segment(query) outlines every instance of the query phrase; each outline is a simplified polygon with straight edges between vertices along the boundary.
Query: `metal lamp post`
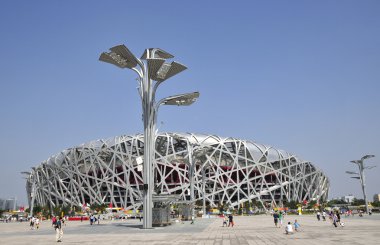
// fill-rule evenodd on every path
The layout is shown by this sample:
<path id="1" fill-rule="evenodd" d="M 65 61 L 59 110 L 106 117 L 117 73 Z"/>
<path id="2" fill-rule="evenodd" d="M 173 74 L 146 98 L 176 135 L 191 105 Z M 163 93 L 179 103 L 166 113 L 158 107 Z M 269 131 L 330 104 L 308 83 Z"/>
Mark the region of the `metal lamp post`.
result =
<path id="1" fill-rule="evenodd" d="M 173 105 L 184 106 L 193 104 L 199 96 L 198 92 L 167 97 L 156 103 L 155 97 L 157 89 L 162 82 L 188 68 L 187 67 L 174 61 L 170 63 L 164 62 L 168 59 L 174 58 L 174 56 L 158 48 L 147 48 L 139 60 L 125 45 L 119 45 L 114 47 L 110 48 L 110 52 L 103 52 L 100 56 L 98 60 L 115 65 L 120 68 L 127 68 L 132 70 L 137 73 L 139 85 L 138 90 L 142 103 L 144 130 L 144 154 L 143 177 L 144 182 L 143 191 L 143 228 L 146 229 L 152 228 L 152 210 L 153 206 L 152 197 L 153 187 L 154 183 L 153 166 L 155 147 L 155 133 L 157 114 L 158 109 L 160 105 Z"/>
<path id="2" fill-rule="evenodd" d="M 354 160 L 350 162 L 357 164 L 359 169 L 359 172 L 346 171 L 347 174 L 356 175 L 350 178 L 352 178 L 359 179 L 361 184 L 363 194 L 365 203 L 366 211 L 367 215 L 369 211 L 368 205 L 366 192 L 365 187 L 365 180 L 364 169 L 370 169 L 376 167 L 374 166 L 367 166 L 367 168 L 364 164 L 364 160 L 375 157 L 374 155 L 365 155 L 359 160 Z"/>
<path id="3" fill-rule="evenodd" d="M 30 190 L 30 194 L 28 191 L 28 195 L 30 195 L 30 199 L 29 198 L 27 199 L 31 201 L 29 203 L 30 214 L 29 212 L 29 216 L 32 217 L 33 217 L 34 213 L 33 212 L 34 208 L 34 204 L 36 197 L 36 180 L 35 169 L 36 168 L 32 167 L 32 172 L 29 172 L 25 171 L 20 173 L 23 174 L 24 174 L 26 179 L 27 179 L 31 180 L 32 184 L 32 186 L 28 188 L 26 188 Z"/>

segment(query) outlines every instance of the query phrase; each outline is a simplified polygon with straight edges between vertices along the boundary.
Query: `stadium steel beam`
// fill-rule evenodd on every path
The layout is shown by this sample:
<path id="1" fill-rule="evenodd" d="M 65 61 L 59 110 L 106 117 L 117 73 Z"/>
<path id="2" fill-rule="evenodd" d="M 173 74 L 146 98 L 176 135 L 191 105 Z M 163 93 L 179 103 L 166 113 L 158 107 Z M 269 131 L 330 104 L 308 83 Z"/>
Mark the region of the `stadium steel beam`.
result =
<path id="1" fill-rule="evenodd" d="M 229 137 L 221 137 L 214 135 L 183 133 L 159 133 L 156 138 L 154 166 L 155 172 L 155 187 L 161 194 L 178 196 L 180 201 L 186 201 L 190 183 L 193 183 L 194 201 L 203 199 L 208 202 L 211 207 L 216 207 L 220 202 L 234 208 L 247 201 L 255 201 L 262 204 L 262 209 L 270 208 L 264 204 L 270 202 L 276 207 L 280 200 L 279 195 L 282 188 L 287 201 L 294 200 L 298 202 L 317 199 L 327 200 L 329 185 L 329 180 L 319 169 L 308 161 L 304 161 L 293 154 L 251 141 L 241 140 Z M 100 204 L 111 201 L 118 207 L 135 210 L 142 207 L 143 191 L 141 187 L 144 182 L 142 174 L 143 169 L 144 135 L 126 135 L 92 141 L 64 150 L 42 162 L 28 173 L 26 186 L 28 195 L 28 201 L 40 206 L 50 205 L 54 207 L 65 205 L 83 207 L 88 204 Z M 193 172 L 182 164 L 198 166 Z M 192 147 L 190 146 L 195 143 L 203 147 Z M 31 200 L 32 191 L 35 198 Z M 199 150 L 208 147 L 206 151 Z M 205 174 L 203 169 L 207 170 Z"/>
<path id="2" fill-rule="evenodd" d="M 349 161 L 356 164 L 357 166 L 358 164 L 359 171 L 358 173 L 350 171 L 345 171 L 347 172 L 345 173 L 357 175 L 350 178 L 352 178 L 359 179 L 360 181 L 364 199 L 365 203 L 366 211 L 367 215 L 369 212 L 367 197 L 365 187 L 365 180 L 364 169 L 370 169 L 375 167 L 376 166 L 371 166 L 365 167 L 364 162 L 364 160 L 375 157 L 375 155 L 365 155 L 359 160 L 357 160 Z"/>
<path id="3" fill-rule="evenodd" d="M 191 105 L 199 96 L 198 92 L 168 97 L 156 103 L 155 96 L 157 89 L 162 82 L 188 68 L 187 67 L 174 61 L 170 63 L 165 63 L 166 59 L 174 58 L 174 56 L 158 48 L 147 48 L 139 60 L 125 45 L 119 45 L 114 47 L 110 48 L 110 52 L 104 52 L 100 55 L 99 60 L 105 62 L 115 65 L 120 68 L 128 68 L 134 71 L 138 74 L 139 85 L 138 90 L 142 103 L 144 127 L 144 142 L 143 189 L 143 228 L 146 229 L 152 228 L 152 210 L 153 206 L 152 197 L 154 182 L 153 166 L 155 146 L 155 135 L 157 112 L 159 105 L 176 105 L 180 106 Z"/>

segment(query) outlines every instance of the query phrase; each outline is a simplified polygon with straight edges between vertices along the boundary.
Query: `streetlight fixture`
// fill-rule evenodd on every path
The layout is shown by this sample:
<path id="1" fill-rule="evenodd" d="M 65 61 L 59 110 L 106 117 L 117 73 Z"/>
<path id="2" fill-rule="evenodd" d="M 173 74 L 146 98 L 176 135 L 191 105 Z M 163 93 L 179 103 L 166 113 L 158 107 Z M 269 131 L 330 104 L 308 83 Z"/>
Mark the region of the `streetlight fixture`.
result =
<path id="1" fill-rule="evenodd" d="M 367 215 L 369 212 L 367 197 L 365 187 L 365 180 L 364 169 L 371 169 L 377 166 L 365 166 L 364 164 L 364 160 L 375 157 L 375 155 L 365 155 L 359 160 L 354 160 L 349 162 L 351 162 L 357 164 L 360 172 L 346 171 L 347 174 L 356 175 L 351 177 L 352 178 L 361 180 L 360 181 L 361 185 L 365 203 L 366 211 Z"/>
<path id="2" fill-rule="evenodd" d="M 111 48 L 109 52 L 104 52 L 100 55 L 99 60 L 108 63 L 112 64 L 122 69 L 127 68 L 132 70 L 138 74 L 138 79 L 139 85 L 138 90 L 142 103 L 144 127 L 144 153 L 143 176 L 144 183 L 143 188 L 143 228 L 146 229 L 152 228 L 152 210 L 153 206 L 152 197 L 154 183 L 153 166 L 155 146 L 155 133 L 157 116 L 157 112 L 160 105 L 172 105 L 185 106 L 190 105 L 196 101 L 199 96 L 199 92 L 177 95 L 168 97 L 161 100 L 157 103 L 155 97 L 157 89 L 161 83 L 188 68 L 187 67 L 175 61 L 168 63 L 165 61 L 175 57 L 160 48 L 152 48 L 146 49 L 139 60 L 125 45 L 119 45 Z"/>

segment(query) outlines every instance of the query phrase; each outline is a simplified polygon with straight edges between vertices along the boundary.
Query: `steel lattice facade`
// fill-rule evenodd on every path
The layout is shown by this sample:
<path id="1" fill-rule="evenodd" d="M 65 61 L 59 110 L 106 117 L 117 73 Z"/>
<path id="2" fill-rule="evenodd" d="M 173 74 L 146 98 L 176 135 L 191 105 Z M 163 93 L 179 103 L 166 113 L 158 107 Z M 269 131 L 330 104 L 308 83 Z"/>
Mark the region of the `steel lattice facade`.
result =
<path id="1" fill-rule="evenodd" d="M 154 165 L 155 189 L 156 194 L 175 194 L 182 200 L 189 200 L 190 178 L 189 171 L 193 165 L 194 196 L 196 200 L 201 200 L 205 197 L 207 204 L 215 207 L 222 202 L 234 208 L 243 202 L 254 200 L 263 203 L 265 207 L 278 205 L 283 201 L 326 200 L 330 183 L 324 173 L 309 162 L 303 161 L 293 154 L 264 145 L 249 141 L 232 138 L 224 138 L 213 135 L 161 133 L 156 138 L 156 152 Z M 28 177 L 26 186 L 29 199 L 34 195 L 35 205 L 65 205 L 80 206 L 84 204 L 103 203 L 127 209 L 141 208 L 143 182 L 141 168 L 136 160 L 143 158 L 144 146 L 143 135 L 114 137 L 110 139 L 94 141 L 65 150 L 43 162 L 33 169 Z"/>

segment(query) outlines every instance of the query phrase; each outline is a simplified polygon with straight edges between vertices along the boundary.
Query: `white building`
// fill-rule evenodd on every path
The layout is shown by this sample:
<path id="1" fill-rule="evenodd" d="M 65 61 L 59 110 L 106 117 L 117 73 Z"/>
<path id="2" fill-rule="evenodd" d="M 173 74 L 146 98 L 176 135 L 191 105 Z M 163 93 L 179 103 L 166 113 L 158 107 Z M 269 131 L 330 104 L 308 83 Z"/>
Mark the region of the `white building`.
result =
<path id="1" fill-rule="evenodd" d="M 375 203 L 376 202 L 379 202 L 380 200 L 380 194 L 375 194 L 373 199 Z"/>
<path id="2" fill-rule="evenodd" d="M 355 198 L 356 197 L 351 194 L 348 195 L 344 196 L 343 195 L 342 200 L 343 200 L 348 203 L 352 203 Z"/>
<path id="3" fill-rule="evenodd" d="M 17 202 L 16 198 L 12 198 L 8 199 L 0 199 L 0 210 L 16 210 Z"/>

